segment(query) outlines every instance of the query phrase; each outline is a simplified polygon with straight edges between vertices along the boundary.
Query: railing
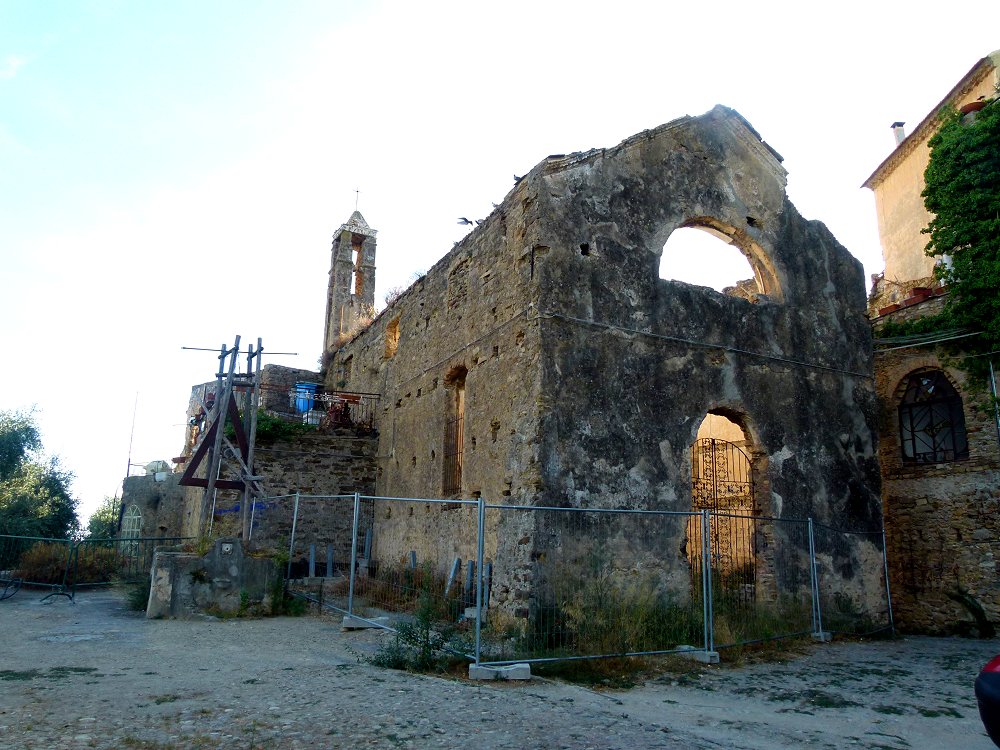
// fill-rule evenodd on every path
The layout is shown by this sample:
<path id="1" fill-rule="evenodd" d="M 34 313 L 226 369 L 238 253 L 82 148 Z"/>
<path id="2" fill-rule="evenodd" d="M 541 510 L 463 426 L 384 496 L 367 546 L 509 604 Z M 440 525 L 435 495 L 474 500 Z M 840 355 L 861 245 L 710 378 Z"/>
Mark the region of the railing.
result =
<path id="1" fill-rule="evenodd" d="M 78 587 L 107 585 L 139 581 L 148 578 L 155 549 L 164 546 L 172 546 L 185 542 L 188 538 L 146 538 L 69 540 L 0 535 L 0 585 L 9 590 L 20 586 L 46 588 L 72 599 Z"/>
<path id="2" fill-rule="evenodd" d="M 351 428 L 374 431 L 377 405 L 380 398 L 378 394 L 344 391 L 325 391 L 322 387 L 317 385 L 316 390 L 305 393 L 293 388 L 279 388 L 263 386 L 262 390 L 270 392 L 273 396 L 263 399 L 262 404 L 269 414 L 285 421 L 302 422 L 316 425 L 324 429 Z M 287 395 L 287 402 L 277 403 L 275 399 L 279 393 Z M 303 410 L 302 406 L 306 401 L 311 407 Z"/>

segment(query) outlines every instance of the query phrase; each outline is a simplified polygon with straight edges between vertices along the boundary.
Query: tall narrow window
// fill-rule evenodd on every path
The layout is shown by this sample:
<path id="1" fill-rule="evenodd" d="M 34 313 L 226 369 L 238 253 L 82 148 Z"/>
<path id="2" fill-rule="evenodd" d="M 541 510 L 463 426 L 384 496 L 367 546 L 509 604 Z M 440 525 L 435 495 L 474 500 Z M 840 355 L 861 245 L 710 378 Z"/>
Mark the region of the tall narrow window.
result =
<path id="1" fill-rule="evenodd" d="M 465 382 L 467 371 L 465 367 L 458 367 L 451 370 L 445 380 L 446 392 L 448 396 L 448 408 L 443 455 L 443 491 L 445 495 L 457 495 L 461 493 L 464 443 Z"/>
<path id="2" fill-rule="evenodd" d="M 141 512 L 137 505 L 132 504 L 123 515 L 120 536 L 120 546 L 122 553 L 127 555 L 136 554 L 138 550 L 138 540 L 141 536 L 143 521 Z"/>
<path id="3" fill-rule="evenodd" d="M 899 420 L 903 462 L 916 464 L 947 462 L 968 458 L 969 454 L 962 399 L 941 370 L 926 370 L 909 375 L 899 409 Z"/>
<path id="4" fill-rule="evenodd" d="M 352 275 L 352 288 L 353 294 L 359 296 L 363 295 L 365 282 L 362 270 L 363 247 L 364 237 L 355 233 L 352 237 L 352 258 L 353 262 Z"/>
<path id="5" fill-rule="evenodd" d="M 399 336 L 399 317 L 389 323 L 386 328 L 385 339 L 385 347 L 384 356 L 386 359 L 391 358 L 396 354 L 398 348 Z"/>

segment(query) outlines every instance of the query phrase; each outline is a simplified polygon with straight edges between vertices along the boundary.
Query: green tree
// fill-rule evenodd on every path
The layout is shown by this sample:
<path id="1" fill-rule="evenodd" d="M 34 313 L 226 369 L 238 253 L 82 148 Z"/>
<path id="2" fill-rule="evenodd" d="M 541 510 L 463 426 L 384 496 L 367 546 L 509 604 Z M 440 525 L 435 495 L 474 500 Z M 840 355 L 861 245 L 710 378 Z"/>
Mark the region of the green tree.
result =
<path id="1" fill-rule="evenodd" d="M 0 412 L 0 534 L 4 534 L 58 538 L 70 538 L 78 529 L 76 510 L 77 502 L 68 491 L 73 475 L 62 469 L 55 458 L 44 459 L 40 454 L 41 442 L 33 412 Z"/>
<path id="2" fill-rule="evenodd" d="M 31 453 L 35 452 L 41 448 L 41 442 L 39 433 L 34 421 L 33 413 L 13 412 L 0 412 L 0 482 L 4 481 L 14 474 Z"/>
<path id="3" fill-rule="evenodd" d="M 116 497 L 110 497 L 106 496 L 100 505 L 89 518 L 86 537 L 93 539 L 103 539 L 112 538 L 117 535 L 121 501 Z"/>
<path id="4" fill-rule="evenodd" d="M 942 127 L 930 140 L 930 161 L 925 173 L 924 202 L 933 218 L 924 232 L 930 235 L 926 253 L 943 259 L 937 266 L 937 276 L 950 287 L 941 324 L 983 332 L 970 347 L 981 352 L 1000 350 L 1000 195 L 1000 102 L 992 99 L 972 118 L 953 111 L 946 115 Z M 986 363 L 967 359 L 969 371 L 981 375 Z"/>

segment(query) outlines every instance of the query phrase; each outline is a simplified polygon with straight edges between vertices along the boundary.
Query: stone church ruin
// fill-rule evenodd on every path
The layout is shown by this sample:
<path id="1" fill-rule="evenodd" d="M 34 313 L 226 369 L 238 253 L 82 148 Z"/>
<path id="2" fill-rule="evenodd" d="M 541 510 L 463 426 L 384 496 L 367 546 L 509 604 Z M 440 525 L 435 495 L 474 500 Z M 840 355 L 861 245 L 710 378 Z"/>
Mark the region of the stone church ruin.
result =
<path id="1" fill-rule="evenodd" d="M 872 357 L 862 267 L 820 222 L 804 220 L 787 198 L 781 158 L 738 113 L 721 105 L 700 117 L 685 117 L 629 138 L 612 148 L 548 157 L 530 171 L 481 224 L 360 331 L 358 314 L 373 302 L 376 234 L 356 211 L 334 239 L 325 337 L 325 390 L 379 394 L 376 495 L 415 498 L 486 498 L 487 502 L 548 508 L 635 509 L 684 513 L 706 509 L 767 519 L 803 519 L 871 534 L 849 538 L 818 537 L 816 553 L 838 598 L 861 610 L 884 607 Z M 485 556 L 494 563 L 492 605 L 526 618 L 544 597 L 546 559 L 571 570 L 600 549 L 602 566 L 655 576 L 659 586 L 688 597 L 700 539 L 686 518 L 616 525 L 596 516 L 511 512 L 489 514 Z M 777 523 L 719 519 L 709 533 L 746 595 L 764 599 L 808 585 L 793 562 L 808 554 L 805 540 Z M 415 552 L 419 559 L 475 558 L 468 507 L 428 506 L 419 521 L 406 514 L 373 514 L 373 555 L 390 562 Z M 726 293 L 658 277 L 660 254 L 671 232 L 688 227 L 703 229 L 739 249 L 754 275 Z"/>
<path id="2" fill-rule="evenodd" d="M 252 544 L 280 548 L 297 522 L 296 544 L 316 543 L 342 574 L 352 552 L 352 492 L 362 494 L 355 549 L 365 576 L 418 565 L 448 583 L 477 557 L 477 499 L 485 500 L 483 547 L 490 609 L 522 632 L 575 626 L 594 580 L 624 596 L 642 588 L 662 601 L 699 611 L 710 584 L 747 612 L 770 608 L 797 632 L 809 632 L 809 600 L 823 598 L 823 612 L 886 613 L 872 349 L 861 266 L 820 222 L 804 220 L 788 200 L 782 159 L 738 113 L 720 105 L 702 116 L 682 118 L 631 137 L 612 148 L 547 157 L 520 180 L 489 216 L 378 315 L 373 308 L 378 234 L 357 210 L 333 237 L 321 374 L 268 365 L 261 372 L 261 413 L 295 419 L 297 396 L 310 402 L 301 417 L 322 429 L 260 443 L 253 469 L 271 495 L 302 498 L 263 501 L 252 525 Z M 753 276 L 722 291 L 659 277 L 663 248 L 674 231 L 692 227 L 720 239 L 745 257 Z M 194 388 L 185 455 L 192 455 L 205 417 L 208 385 Z M 203 500 L 188 492 L 182 532 L 197 535 Z M 239 506 L 234 494 L 215 506 L 230 512 Z"/>

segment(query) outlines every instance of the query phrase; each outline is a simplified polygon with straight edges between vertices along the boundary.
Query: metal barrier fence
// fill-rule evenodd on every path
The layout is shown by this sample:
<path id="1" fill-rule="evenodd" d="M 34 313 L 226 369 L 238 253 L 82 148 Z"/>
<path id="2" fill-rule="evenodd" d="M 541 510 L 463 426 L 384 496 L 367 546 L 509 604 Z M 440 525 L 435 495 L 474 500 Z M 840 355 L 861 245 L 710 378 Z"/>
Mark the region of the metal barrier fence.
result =
<path id="1" fill-rule="evenodd" d="M 707 650 L 707 603 L 702 595 L 701 572 L 695 573 L 696 585 L 692 587 L 685 563 L 681 581 L 677 565 L 658 540 L 679 538 L 693 531 L 697 536 L 687 544 L 700 550 L 703 513 L 499 505 L 484 505 L 484 528 L 492 532 L 489 554 L 500 546 L 492 537 L 501 527 L 518 535 L 522 541 L 532 530 L 536 545 L 529 553 L 498 555 L 495 568 L 488 556 L 484 568 L 493 574 L 483 577 L 484 615 L 475 646 L 479 664 L 525 663 L 671 653 L 681 650 Z M 524 603 L 507 595 L 506 607 L 489 605 L 505 595 L 491 592 L 490 579 L 510 589 L 529 580 L 534 594 Z"/>
<path id="2" fill-rule="evenodd" d="M 838 529 L 824 524 L 814 523 L 814 562 L 816 569 L 819 612 L 822 619 L 820 630 L 855 635 L 869 635 L 894 628 L 890 595 L 884 531 L 874 532 L 857 532 Z M 869 574 L 856 576 L 853 586 L 836 590 L 824 585 L 824 579 L 834 577 L 838 568 L 851 563 L 855 554 L 866 555 L 868 559 L 853 567 Z M 852 545 L 847 543 L 851 538 L 859 542 Z"/>
<path id="3" fill-rule="evenodd" d="M 291 519 L 288 529 L 289 578 L 326 578 L 317 591 L 322 605 L 392 631 L 404 623 L 430 623 L 440 647 L 485 665 L 663 654 L 695 650 L 711 660 L 717 649 L 796 636 L 828 640 L 830 632 L 863 634 L 892 628 L 883 533 L 843 531 L 805 519 L 783 519 L 715 511 L 683 512 L 568 508 L 490 504 L 481 499 L 456 501 L 355 495 L 328 497 L 298 495 L 264 500 L 259 529 L 278 521 L 265 517 L 282 503 Z M 340 520 L 322 519 L 333 512 Z"/>
<path id="4" fill-rule="evenodd" d="M 185 538 L 87 539 L 81 541 L 0 535 L 0 583 L 8 590 L 17 586 L 49 588 L 55 593 L 64 595 L 72 599 L 77 588 L 143 580 L 149 576 L 154 552 L 157 547 L 175 545 L 185 542 Z"/>
<path id="5" fill-rule="evenodd" d="M 814 608 L 815 586 L 810 550 L 810 524 L 808 520 L 794 520 L 738 514 L 709 512 L 711 584 L 709 590 L 712 612 L 712 630 L 709 644 L 714 649 L 783 638 L 821 633 Z M 724 532 L 717 529 L 730 529 L 737 539 L 735 544 L 728 543 Z M 731 548 L 739 551 L 735 555 L 730 553 Z"/>
<path id="6" fill-rule="evenodd" d="M 281 556 L 287 554 L 286 577 L 290 578 L 346 576 L 349 569 L 352 553 L 351 531 L 356 519 L 361 537 L 359 544 L 363 554 L 366 537 L 370 541 L 372 505 L 370 501 L 359 501 L 357 510 L 354 505 L 355 495 L 317 496 L 297 493 L 289 495 L 264 498 L 255 502 L 251 510 L 249 542 L 256 548 L 271 548 Z"/>

